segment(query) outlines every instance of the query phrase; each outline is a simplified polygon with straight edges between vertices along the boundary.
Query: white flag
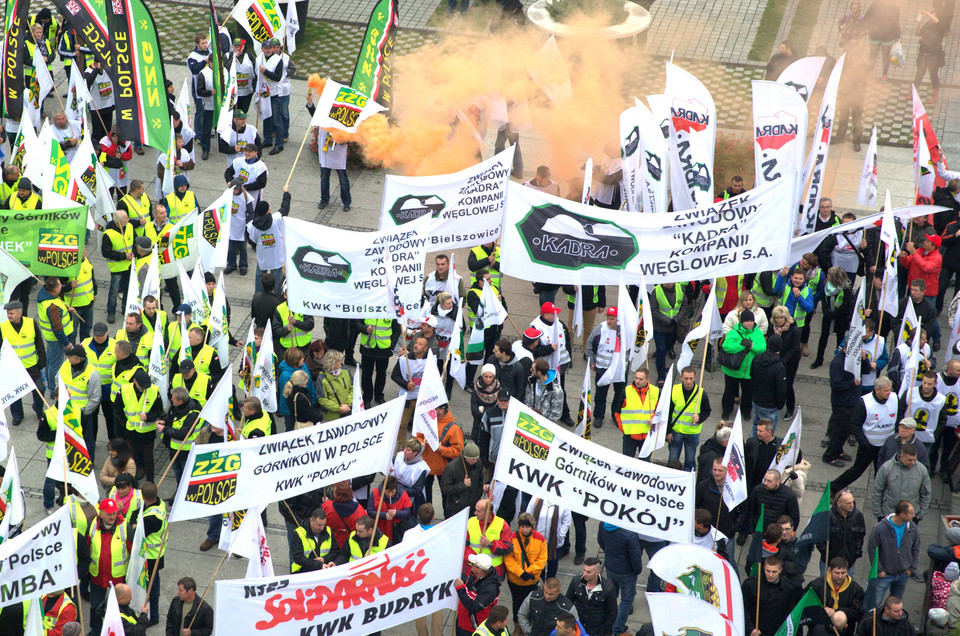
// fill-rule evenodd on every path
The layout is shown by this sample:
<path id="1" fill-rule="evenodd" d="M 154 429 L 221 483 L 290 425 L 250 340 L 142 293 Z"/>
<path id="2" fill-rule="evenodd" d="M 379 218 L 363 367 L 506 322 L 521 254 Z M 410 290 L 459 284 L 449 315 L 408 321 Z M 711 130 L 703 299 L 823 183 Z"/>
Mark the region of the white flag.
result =
<path id="1" fill-rule="evenodd" d="M 685 544 L 677 542 L 664 547 L 650 558 L 648 567 L 667 583 L 676 587 L 676 593 L 671 595 L 689 598 L 692 603 L 716 608 L 722 616 L 736 625 L 744 625 L 744 606 L 741 587 L 736 567 L 711 549 L 698 545 Z M 680 630 L 666 633 L 693 636 Z M 679 616 L 677 620 L 689 620 L 691 615 Z"/>
<path id="2" fill-rule="evenodd" d="M 668 142 L 652 110 L 654 101 L 647 97 L 651 104 L 650 109 L 635 97 L 635 106 L 638 111 L 638 119 L 641 142 L 641 153 L 640 162 L 642 211 L 648 213 L 658 213 L 667 211 L 668 157 Z"/>
<path id="3" fill-rule="evenodd" d="M 752 84 L 755 170 L 757 184 L 768 183 L 784 177 L 801 174 L 804 166 L 806 133 L 808 116 L 806 103 L 793 86 L 780 83 L 754 80 Z M 802 197 L 803 184 L 797 179 L 796 198 Z"/>
<path id="4" fill-rule="evenodd" d="M 159 261 L 156 245 L 154 245 L 148 266 L 144 283 L 141 293 L 144 299 L 150 296 L 154 297 L 157 301 L 159 308 L 161 297 Z"/>
<path id="5" fill-rule="evenodd" d="M 649 299 L 645 282 L 645 278 L 642 274 L 638 292 L 637 303 L 637 311 L 641 319 L 637 327 L 632 347 L 630 371 L 635 371 L 646 364 L 648 359 L 649 344 L 653 339 L 653 322 Z"/>
<path id="6" fill-rule="evenodd" d="M 782 475 L 786 468 L 796 465 L 800 446 L 800 442 L 802 430 L 802 421 L 801 408 L 798 407 L 794 418 L 789 429 L 786 434 L 782 439 L 775 455 L 771 460 L 768 470 L 778 470 Z"/>
<path id="7" fill-rule="evenodd" d="M 805 57 L 796 60 L 783 70 L 776 80 L 777 82 L 791 87 L 800 95 L 804 102 L 808 101 L 813 92 L 825 61 L 825 57 Z"/>
<path id="8" fill-rule="evenodd" d="M 332 128 L 352 133 L 356 131 L 358 125 L 371 116 L 386 109 L 359 91 L 348 86 L 342 85 L 328 78 L 322 91 L 316 103 L 316 109 L 311 121 L 311 127 Z"/>
<path id="9" fill-rule="evenodd" d="M 14 289 L 21 283 L 32 276 L 29 270 L 24 267 L 19 261 L 12 256 L 4 249 L 0 246 L 0 303 L 5 304 L 10 302 Z M 0 318 L 0 322 L 6 320 L 5 312 Z"/>
<path id="10" fill-rule="evenodd" d="M 29 179 L 33 184 L 43 184 L 43 173 L 49 163 L 50 147 L 52 136 L 50 121 L 45 119 L 33 144 L 28 146 L 23 160 L 25 164 L 21 174 Z M 30 116 L 28 107 L 24 111 L 24 118 L 29 120 Z"/>
<path id="11" fill-rule="evenodd" d="M 190 279 L 192 286 L 202 305 L 202 310 L 199 316 L 194 308 L 193 319 L 200 324 L 201 324 L 209 318 L 210 308 L 210 299 L 207 291 L 205 277 L 205 269 L 202 265 L 202 262 L 198 260 L 197 265 L 193 270 Z M 200 218 L 198 215 L 197 219 L 199 222 Z"/>
<path id="12" fill-rule="evenodd" d="M 669 158 L 672 196 L 675 210 L 684 210 L 702 207 L 712 202 L 714 198 L 714 159 L 717 111 L 711 94 L 701 81 L 688 72 L 668 61 L 666 69 L 666 87 L 665 91 L 670 107 L 669 127 L 670 133 Z"/>
<path id="13" fill-rule="evenodd" d="M 232 219 L 233 189 L 228 187 L 218 199 L 205 209 L 199 217 L 201 218 L 202 230 L 199 242 L 199 260 L 203 265 L 205 271 L 212 272 L 217 268 L 222 268 L 226 267 Z"/>
<path id="14" fill-rule="evenodd" d="M 67 99 L 65 103 L 65 111 L 69 120 L 82 121 L 86 118 L 86 108 L 92 102 L 92 98 L 90 94 L 78 64 L 72 64 L 70 67 Z"/>
<path id="15" fill-rule="evenodd" d="M 25 518 L 25 504 L 20 482 L 18 465 L 14 449 L 10 449 L 9 458 L 3 478 L 0 482 L 0 513 L 2 517 L 0 521 L 0 544 L 8 538 L 10 530 L 23 523 Z"/>
<path id="16" fill-rule="evenodd" d="M 235 544 L 235 538 L 244 519 L 248 511 L 244 509 L 221 514 L 221 531 L 218 545 L 219 549 L 225 552 L 229 555 L 233 553 L 233 548 Z"/>
<path id="17" fill-rule="evenodd" d="M 9 443 L 11 438 L 9 428 L 4 411 L 0 408 L 0 462 L 7 457 Z"/>
<path id="18" fill-rule="evenodd" d="M 46 636 L 47 632 L 43 624 L 43 604 L 40 597 L 32 599 L 24 624 L 24 636 Z"/>
<path id="19" fill-rule="evenodd" d="M 723 500 L 727 506 L 731 510 L 747 499 L 748 493 L 745 471 L 745 459 L 741 412 L 738 407 L 732 429 L 732 434 L 727 445 L 723 458 L 723 464 L 727 470 L 723 493 Z"/>
<path id="20" fill-rule="evenodd" d="M 286 11 L 286 44 L 288 52 L 291 56 L 296 51 L 297 47 L 295 38 L 300 29 L 296 5 L 295 1 L 288 0 Z"/>
<path id="21" fill-rule="evenodd" d="M 174 192 L 174 181 L 175 163 L 179 156 L 179 152 L 177 148 L 175 127 L 171 115 L 170 126 L 170 132 L 164 162 L 164 174 L 161 183 L 159 184 L 160 194 L 157 198 L 165 197 Z"/>
<path id="22" fill-rule="evenodd" d="M 0 409 L 6 408 L 16 401 L 24 397 L 36 389 L 36 385 L 18 357 L 9 340 L 5 339 L 0 347 L 0 366 L 4 371 L 0 376 Z"/>
<path id="23" fill-rule="evenodd" d="M 100 225 L 104 227 L 112 221 L 116 212 L 116 207 L 110 190 L 115 184 L 107 171 L 103 167 L 101 163 L 97 161 L 94 166 L 96 180 L 95 205 L 91 209 L 91 213 L 95 208 L 96 212 L 93 216 L 94 220 Z"/>
<path id="24" fill-rule="evenodd" d="M 484 329 L 497 325 L 501 325 L 507 320 L 507 312 L 494 289 L 492 284 L 488 284 L 484 283 L 481 295 L 480 301 L 483 307 L 483 321 Z"/>
<path id="25" fill-rule="evenodd" d="M 137 524 L 130 550 L 130 555 L 124 582 L 131 588 L 131 599 L 128 607 L 137 611 L 143 606 L 147 599 L 147 588 L 149 584 L 150 571 L 147 566 L 146 557 L 147 548 L 144 531 L 143 514 L 144 502 L 141 500 L 137 517 L 140 521 Z"/>
<path id="26" fill-rule="evenodd" d="M 948 348 L 944 355 L 945 362 L 949 362 L 951 360 L 960 358 L 960 353 L 958 353 L 958 343 L 960 343 L 960 311 L 957 311 L 952 318 L 951 330 L 949 340 Z"/>
<path id="27" fill-rule="evenodd" d="M 191 121 L 191 106 L 193 103 L 191 97 L 190 76 L 184 78 L 175 105 L 175 110 L 177 111 L 184 126 L 187 126 L 189 121 Z"/>
<path id="28" fill-rule="evenodd" d="M 574 335 L 578 337 L 582 336 L 583 330 L 583 285 L 576 285 L 575 300 L 573 311 L 573 318 L 571 328 Z"/>
<path id="29" fill-rule="evenodd" d="M 918 320 L 912 340 L 909 355 L 903 368 L 901 386 L 899 394 L 900 400 L 907 400 L 907 412 L 911 409 L 912 393 L 912 388 L 919 368 L 921 355 L 920 350 L 920 341 L 919 332 L 922 326 Z M 908 301 L 907 305 L 910 306 L 912 303 Z"/>
<path id="30" fill-rule="evenodd" d="M 904 314 L 901 322 L 901 326 L 898 332 L 897 343 L 898 348 L 902 344 L 906 343 L 910 345 L 915 334 L 919 328 L 919 321 L 914 308 L 912 300 L 908 300 L 905 304 Z"/>
<path id="31" fill-rule="evenodd" d="M 466 364 L 463 359 L 461 351 L 462 332 L 464 317 L 463 311 L 464 301 L 461 297 L 458 306 L 458 311 L 450 341 L 450 360 L 448 373 L 454 378 L 463 390 L 466 384 Z"/>
<path id="32" fill-rule="evenodd" d="M 802 204 L 803 208 L 797 227 L 798 234 L 808 234 L 814 232 L 819 203 L 823 190 L 825 175 L 825 168 L 829 151 L 831 134 L 836 111 L 837 94 L 845 58 L 845 53 L 837 61 L 826 84 L 819 112 L 816 128 L 811 147 L 803 173 L 802 183 L 808 184 Z"/>
<path id="33" fill-rule="evenodd" d="M 216 123 L 216 129 L 222 139 L 229 142 L 229 139 L 232 122 L 236 108 L 238 85 L 236 67 L 236 58 L 232 55 L 229 66 L 226 70 L 225 94 L 218 121 Z"/>
<path id="34" fill-rule="evenodd" d="M 858 203 L 866 206 L 869 210 L 875 205 L 877 197 L 878 171 L 877 130 L 875 125 L 872 130 L 871 138 L 865 155 L 857 197 Z"/>
<path id="35" fill-rule="evenodd" d="M 274 413 L 277 409 L 277 391 L 274 361 L 274 345 L 270 319 L 268 320 L 254 366 L 253 379 L 255 389 L 254 394 L 260 399 L 265 412 Z"/>
<path id="36" fill-rule="evenodd" d="M 220 361 L 229 361 L 229 329 L 226 305 L 226 295 L 223 276 L 223 270 L 219 275 L 209 319 L 209 343 L 217 350 Z"/>
<path id="37" fill-rule="evenodd" d="M 178 319 L 180 325 L 181 339 L 181 346 L 178 355 L 178 362 L 182 362 L 186 359 L 192 359 L 192 352 L 189 341 L 189 333 L 192 323 L 184 317 L 182 320 Z"/>
<path id="38" fill-rule="evenodd" d="M 237 439 L 232 413 L 230 409 L 230 403 L 232 395 L 232 379 L 231 374 L 227 373 L 220 380 L 199 414 L 199 418 L 210 425 L 214 433 L 222 435 L 225 441 L 229 441 Z M 198 423 L 198 427 L 202 425 Z"/>
<path id="39" fill-rule="evenodd" d="M 58 420 L 56 434 L 52 456 L 46 472 L 46 477 L 52 480 L 62 482 L 66 473 L 69 485 L 74 487 L 81 496 L 91 504 L 100 501 L 96 475 L 84 440 L 80 417 L 80 409 L 71 403 L 68 390 L 65 385 L 62 377 L 58 376 Z"/>
<path id="40" fill-rule="evenodd" d="M 24 98 L 25 112 L 29 113 L 35 126 L 40 126 L 40 121 L 42 114 L 42 104 L 54 86 L 54 81 L 40 53 L 40 47 L 35 47 L 33 57 L 34 77 L 26 82 L 24 87 L 25 91 Z"/>
<path id="41" fill-rule="evenodd" d="M 724 617 L 710 600 L 701 600 L 695 596 L 663 592 L 659 593 L 645 592 L 655 633 L 670 634 L 712 634 L 718 636 L 741 636 L 738 627 L 730 620 Z M 691 623 L 697 627 L 690 627 Z"/>
<path id="42" fill-rule="evenodd" d="M 857 379 L 861 379 L 861 353 L 863 349 L 863 338 L 865 334 L 864 325 L 864 312 L 866 308 L 865 297 L 865 292 L 867 285 L 863 284 L 859 289 L 851 321 L 851 325 L 846 338 L 844 370 L 852 374 Z"/>
<path id="43" fill-rule="evenodd" d="M 898 261 L 900 253 L 889 190 L 886 190 L 885 207 L 881 227 L 881 239 L 886 245 L 883 285 L 881 293 L 881 310 L 887 313 L 894 318 L 899 317 L 899 295 L 898 284 L 899 268 Z M 912 303 L 908 303 L 912 307 Z"/>
<path id="44" fill-rule="evenodd" d="M 927 132 L 923 117 L 914 120 L 917 128 L 916 135 L 920 141 L 917 145 L 917 150 L 914 169 L 915 187 L 918 202 L 925 201 L 931 201 L 936 177 L 936 166 L 932 161 L 929 147 L 926 141 Z"/>
<path id="45" fill-rule="evenodd" d="M 353 396 L 351 414 L 356 415 L 365 410 L 365 405 L 363 399 L 361 387 L 360 365 L 357 365 L 353 378 Z"/>
<path id="46" fill-rule="evenodd" d="M 622 165 L 622 179 L 621 184 L 624 201 L 629 212 L 638 212 L 642 210 L 641 168 L 642 156 L 642 150 L 640 141 L 640 110 L 635 106 L 623 111 L 620 116 L 620 142 Z"/>
<path id="47" fill-rule="evenodd" d="M 588 422 L 592 422 L 593 416 L 592 391 L 591 390 L 592 385 L 590 363 L 585 366 L 584 379 L 580 395 L 580 406 L 578 416 L 578 421 L 574 430 L 574 434 L 580 437 L 584 436 Z"/>
<path id="48" fill-rule="evenodd" d="M 100 636 L 118 636 L 124 634 L 124 622 L 120 611 L 115 589 L 113 583 L 111 583 L 107 598 L 106 610 L 104 616 Z"/>
<path id="49" fill-rule="evenodd" d="M 670 364 L 659 397 L 654 415 L 651 421 L 651 428 L 639 452 L 639 458 L 644 459 L 648 458 L 652 453 L 666 445 L 665 439 L 669 425 L 669 412 L 673 382 L 674 366 Z"/>
<path id="50" fill-rule="evenodd" d="M 449 402 L 437 366 L 436 359 L 431 349 L 428 354 L 425 362 L 413 417 L 412 431 L 414 435 L 422 433 L 426 442 L 432 450 L 439 451 L 442 441 L 439 436 L 437 407 Z"/>
<path id="51" fill-rule="evenodd" d="M 696 351 L 703 342 L 704 337 L 712 337 L 712 331 L 711 324 L 716 307 L 715 281 L 711 286 L 711 290 L 703 306 L 700 321 L 689 332 L 682 343 L 680 356 L 677 361 L 677 368 L 682 369 L 691 365 Z"/>
<path id="52" fill-rule="evenodd" d="M 183 297 L 183 303 L 188 304 L 191 308 L 191 321 L 197 324 L 203 324 L 207 317 L 208 300 L 206 297 L 206 290 L 205 283 L 202 277 L 202 271 L 199 282 L 194 275 L 192 278 L 187 275 L 182 265 L 177 261 L 178 272 L 180 285 Z M 194 270 L 195 273 L 203 269 L 197 266 Z"/>
<path id="53" fill-rule="evenodd" d="M 142 306 L 139 287 L 137 268 L 137 259 L 135 258 L 130 261 L 130 268 L 128 286 L 126 298 L 126 306 L 124 310 L 124 314 L 136 313 L 138 314 L 142 313 Z"/>
<path id="54" fill-rule="evenodd" d="M 592 196 L 592 184 L 593 162 L 592 158 L 587 158 L 584 170 L 585 171 L 581 198 L 581 202 L 585 205 L 589 204 Z"/>
<path id="55" fill-rule="evenodd" d="M 274 576 L 273 564 L 262 521 L 261 515 L 262 507 L 247 509 L 242 522 L 233 537 L 232 552 L 249 559 L 245 578 L 261 578 Z"/>
<path id="56" fill-rule="evenodd" d="M 157 331 L 154 334 L 149 361 L 149 374 L 152 385 L 157 387 L 164 410 L 169 409 L 169 363 L 166 346 L 164 342 L 164 333 Z M 182 346 L 189 346 L 189 342 L 184 342 Z"/>

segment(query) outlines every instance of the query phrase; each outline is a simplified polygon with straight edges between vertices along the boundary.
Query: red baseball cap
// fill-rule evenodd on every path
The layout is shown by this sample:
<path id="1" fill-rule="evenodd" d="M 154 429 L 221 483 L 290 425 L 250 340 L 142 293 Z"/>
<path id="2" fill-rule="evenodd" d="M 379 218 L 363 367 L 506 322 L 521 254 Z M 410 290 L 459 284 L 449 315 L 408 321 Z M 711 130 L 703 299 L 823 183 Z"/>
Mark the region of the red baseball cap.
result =
<path id="1" fill-rule="evenodd" d="M 618 316 L 618 311 L 616 307 L 609 307 L 606 311 L 606 315 L 615 317 Z"/>
<path id="2" fill-rule="evenodd" d="M 942 244 L 942 240 L 940 236 L 935 234 L 929 234 L 925 236 L 926 240 L 929 240 L 935 247 L 939 248 Z"/>
<path id="3" fill-rule="evenodd" d="M 108 498 L 100 501 L 99 507 L 101 511 L 110 514 L 119 512 L 119 508 L 116 502 L 113 498 Z"/>
<path id="4" fill-rule="evenodd" d="M 542 314 L 557 314 L 561 313 L 561 309 L 551 302 L 547 302 L 542 304 L 540 312 Z"/>

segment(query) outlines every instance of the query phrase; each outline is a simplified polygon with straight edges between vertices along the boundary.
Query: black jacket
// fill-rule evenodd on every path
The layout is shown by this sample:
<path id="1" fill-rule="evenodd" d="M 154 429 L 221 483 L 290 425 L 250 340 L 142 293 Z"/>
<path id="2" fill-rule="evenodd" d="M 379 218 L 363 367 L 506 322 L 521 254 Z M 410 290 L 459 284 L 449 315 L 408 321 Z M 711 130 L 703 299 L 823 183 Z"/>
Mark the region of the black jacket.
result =
<path id="1" fill-rule="evenodd" d="M 863 614 L 861 607 L 864 596 L 864 590 L 856 581 L 850 580 L 848 585 L 834 597 L 832 589 L 828 587 L 825 594 L 826 578 L 820 577 L 811 582 L 806 589 L 812 589 L 821 602 L 826 598 L 825 606 L 845 613 L 848 623 L 847 628 L 840 632 L 840 636 L 853 636 L 856 630 L 856 626 Z"/>
<path id="2" fill-rule="evenodd" d="M 753 402 L 760 407 L 782 409 L 785 403 L 788 385 L 785 366 L 779 355 L 768 351 L 764 351 L 753 359 L 750 376 L 753 381 Z"/>
<path id="3" fill-rule="evenodd" d="M 499 596 L 501 581 L 496 571 L 491 570 L 488 574 L 481 579 L 477 579 L 472 573 L 468 576 L 463 585 L 456 589 L 460 602 L 468 613 L 474 615 L 488 608 L 492 607 Z M 472 599 L 467 593 L 468 589 L 476 594 Z"/>
<path id="4" fill-rule="evenodd" d="M 788 374 L 795 373 L 799 365 L 801 353 L 801 338 L 800 329 L 793 322 L 789 328 L 780 335 L 782 344 L 781 348 L 780 357 L 784 364 Z M 771 319 L 770 324 L 767 332 L 767 336 L 774 334 L 775 330 Z"/>
<path id="5" fill-rule="evenodd" d="M 556 629 L 556 621 L 562 613 L 569 612 L 574 608 L 573 602 L 561 594 L 552 602 L 546 602 L 543 589 L 536 589 L 524 601 L 520 609 L 520 614 L 526 617 L 530 628 L 526 636 L 547 636 Z M 523 611 L 524 606 L 527 606 L 527 612 Z"/>
<path id="6" fill-rule="evenodd" d="M 844 369 L 845 355 L 842 351 L 838 351 L 831 362 L 829 379 L 831 391 L 831 406 L 851 409 L 855 407 L 860 400 L 861 394 L 860 385 L 856 384 L 854 375 Z"/>
<path id="7" fill-rule="evenodd" d="M 826 554 L 827 542 L 816 544 L 821 556 L 820 560 L 827 563 L 834 557 L 843 556 L 851 567 L 862 555 L 866 533 L 865 522 L 863 515 L 856 506 L 845 518 L 840 514 L 835 503 L 830 511 L 829 530 L 829 555 Z"/>
<path id="8" fill-rule="evenodd" d="M 697 508 L 701 508 L 709 511 L 713 521 L 712 525 L 729 538 L 733 536 L 736 529 L 735 517 L 739 513 L 732 513 L 722 499 L 722 487 L 717 486 L 712 474 L 708 474 L 704 479 L 698 482 L 696 489 L 696 496 L 695 503 Z M 716 518 L 719 509 L 719 519 Z"/>
<path id="9" fill-rule="evenodd" d="M 933 205 L 941 206 L 949 209 L 945 212 L 939 212 L 934 214 L 934 226 L 937 233 L 943 237 L 952 233 L 944 231 L 952 222 L 956 222 L 960 211 L 960 205 L 947 187 L 938 187 L 933 194 Z M 948 241 L 944 238 L 941 248 L 944 266 L 947 266 L 947 257 L 944 252 Z M 956 244 L 957 238 L 952 238 L 952 244 Z M 959 267 L 960 263 L 955 262 Z M 960 253 L 956 256 L 960 257 Z"/>
<path id="10" fill-rule="evenodd" d="M 185 440 L 199 417 L 201 407 L 195 399 L 191 398 L 179 406 L 173 405 L 172 400 L 170 408 L 164 416 L 165 426 L 161 435 L 164 443 L 169 449 L 171 440 Z M 187 416 L 179 430 L 172 427 L 172 423 L 176 420 Z M 196 430 L 203 424 L 197 422 Z"/>
<path id="11" fill-rule="evenodd" d="M 760 514 L 761 506 L 763 507 L 764 513 L 763 527 L 774 524 L 780 516 L 785 515 L 791 517 L 794 529 L 799 527 L 800 518 L 798 500 L 790 487 L 782 483 L 776 490 L 770 491 L 761 483 L 753 488 L 747 500 L 748 510 L 745 521 L 741 527 L 742 531 L 750 532 L 754 530 Z"/>
<path id="12" fill-rule="evenodd" d="M 147 636 L 147 631 L 149 618 L 146 613 L 136 611 L 128 605 L 118 605 L 121 615 L 133 617 L 135 621 L 133 624 L 126 620 L 122 620 L 124 631 L 124 636 Z M 107 599 L 96 608 L 97 615 L 104 616 L 107 608 Z M 49 611 L 52 608 L 47 608 L 45 603 L 45 610 Z M 57 599 L 51 596 L 50 598 Z M 1 632 L 6 634 L 7 632 Z"/>
<path id="13" fill-rule="evenodd" d="M 214 620 L 214 612 L 211 606 L 198 595 L 193 602 L 193 606 L 189 613 L 183 616 L 183 603 L 177 596 L 172 599 L 168 611 L 165 632 L 167 636 L 181 636 L 181 621 L 185 626 L 192 623 L 191 636 L 210 636 L 213 630 Z M 197 615 L 195 620 L 193 614 Z"/>
<path id="14" fill-rule="evenodd" d="M 915 627 L 910 623 L 908 613 L 904 609 L 899 620 L 892 620 L 888 619 L 883 616 L 883 607 L 882 606 L 864 614 L 855 631 L 856 636 L 913 636 L 917 633 Z M 878 612 L 875 622 L 873 616 L 874 612 Z"/>
<path id="15" fill-rule="evenodd" d="M 601 521 L 598 533 L 598 543 L 605 553 L 606 559 L 605 569 L 613 574 L 628 574 L 639 575 L 642 571 L 642 547 L 637 534 Z"/>
<path id="16" fill-rule="evenodd" d="M 715 458 L 722 458 L 725 453 L 725 448 L 714 436 L 707 439 L 700 447 L 697 462 L 697 470 L 696 481 L 698 483 L 712 475 L 712 466 Z"/>
<path id="17" fill-rule="evenodd" d="M 936 309 L 932 302 L 925 298 L 918 303 L 913 303 L 914 309 L 917 317 L 922 325 L 932 325 L 936 320 L 937 314 Z M 909 295 L 900 300 L 898 307 L 899 317 L 892 326 L 897 334 L 902 326 L 902 318 L 905 313 L 906 301 L 913 302 Z"/>
<path id="18" fill-rule="evenodd" d="M 511 359 L 507 362 L 503 362 L 494 355 L 491 355 L 486 362 L 493 365 L 497 371 L 497 379 L 499 379 L 501 388 L 505 388 L 509 391 L 511 396 L 521 400 L 525 390 L 526 378 L 529 374 L 524 372 L 524 368 L 520 361 L 519 357 L 511 351 Z"/>
<path id="19" fill-rule="evenodd" d="M 775 436 L 768 442 L 763 442 L 757 437 L 748 438 L 744 445 L 745 472 L 748 490 L 752 490 L 756 486 L 761 484 L 763 477 L 776 453 L 783 438 Z"/>
<path id="20" fill-rule="evenodd" d="M 322 489 L 307 492 L 282 501 L 279 505 L 279 510 L 282 517 L 287 521 L 295 525 L 305 525 L 315 509 L 321 508 L 324 499 Z"/>
<path id="21" fill-rule="evenodd" d="M 578 619 L 590 636 L 610 636 L 617 612 L 617 591 L 613 583 L 608 579 L 601 576 L 599 583 L 601 590 L 592 594 L 588 593 L 583 577 L 571 580 L 565 596 L 572 602 L 577 612 Z"/>
<path id="22" fill-rule="evenodd" d="M 156 435 L 156 431 L 151 431 L 147 433 L 138 433 L 134 431 L 125 429 L 127 420 L 124 408 L 124 402 L 122 396 L 122 392 L 119 391 L 113 405 L 115 421 L 123 432 L 123 434 L 128 440 L 132 438 L 139 439 L 154 439 Z M 146 421 L 151 422 L 158 420 L 163 416 L 163 406 L 159 395 L 151 407 L 150 411 L 146 415 Z M 137 391 L 135 386 L 134 388 L 138 401 L 142 398 L 143 392 Z M 132 355 L 129 357 L 136 357 Z"/>
<path id="23" fill-rule="evenodd" d="M 449 461 L 440 478 L 440 487 L 443 498 L 443 504 L 444 518 L 449 518 L 455 515 L 463 509 L 472 509 L 483 496 L 484 475 L 483 470 L 483 462 L 478 460 L 472 467 L 462 459 L 461 461 Z M 472 486 L 468 487 L 464 484 L 464 477 L 469 474 Z"/>
<path id="24" fill-rule="evenodd" d="M 744 614 L 745 622 L 744 633 L 749 634 L 755 628 L 760 630 L 763 636 L 773 636 L 779 629 L 802 595 L 802 589 L 791 584 L 782 576 L 778 579 L 777 583 L 768 583 L 761 572 L 761 577 L 759 597 L 760 605 L 763 609 L 759 614 L 759 623 L 755 623 L 757 616 L 757 592 L 758 584 L 756 576 L 746 579 L 742 585 L 742 594 L 744 605 Z"/>

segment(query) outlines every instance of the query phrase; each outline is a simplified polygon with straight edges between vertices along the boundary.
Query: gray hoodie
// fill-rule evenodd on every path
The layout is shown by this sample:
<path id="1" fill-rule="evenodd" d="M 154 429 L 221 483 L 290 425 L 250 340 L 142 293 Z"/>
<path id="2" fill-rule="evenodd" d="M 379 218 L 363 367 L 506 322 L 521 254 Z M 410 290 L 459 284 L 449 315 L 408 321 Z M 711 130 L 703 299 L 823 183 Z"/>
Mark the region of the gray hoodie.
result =
<path id="1" fill-rule="evenodd" d="M 920 539 L 916 524 L 912 522 L 907 522 L 901 542 L 898 547 L 896 534 L 891 520 L 894 515 L 889 515 L 874 526 L 869 535 L 866 553 L 873 559 L 875 548 L 879 548 L 879 554 L 878 573 L 882 572 L 889 576 L 895 576 L 903 573 L 909 569 L 911 573 L 919 571 Z"/>
<path id="2" fill-rule="evenodd" d="M 931 482 L 926 467 L 917 460 L 909 469 L 901 460 L 901 454 L 899 451 L 894 457 L 882 465 L 875 476 L 871 491 L 871 505 L 875 515 L 884 516 L 892 513 L 897 503 L 902 500 L 909 501 L 914 507 L 917 520 L 922 520 L 929 507 L 931 488 Z"/>

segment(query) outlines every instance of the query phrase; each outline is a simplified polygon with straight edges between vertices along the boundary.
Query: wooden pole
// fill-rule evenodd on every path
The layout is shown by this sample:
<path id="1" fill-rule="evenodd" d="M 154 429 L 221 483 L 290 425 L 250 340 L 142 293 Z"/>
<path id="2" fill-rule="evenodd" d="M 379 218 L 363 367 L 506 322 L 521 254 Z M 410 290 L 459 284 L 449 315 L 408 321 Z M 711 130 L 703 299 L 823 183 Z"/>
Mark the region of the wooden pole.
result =
<path id="1" fill-rule="evenodd" d="M 716 520 L 714 525 L 713 542 L 713 549 L 716 550 L 717 536 L 719 532 L 718 528 L 723 504 L 723 488 L 721 488 L 720 496 L 719 498 L 720 502 L 719 502 Z"/>
<path id="2" fill-rule="evenodd" d="M 882 247 L 877 250 L 877 257 L 875 261 L 874 272 L 875 277 L 879 268 L 880 260 L 880 255 L 882 251 Z M 872 284 L 871 285 L 871 289 L 869 290 L 869 294 L 867 302 L 868 306 L 872 301 L 873 292 L 874 292 Z M 881 247 L 883 244 L 881 240 Z"/>
<path id="3" fill-rule="evenodd" d="M 195 609 L 198 610 L 202 604 L 208 591 L 212 586 L 221 568 L 232 548 L 233 543 L 236 539 L 236 533 L 224 554 L 204 592 L 200 598 Z M 189 631 L 200 612 L 198 611 L 194 611 L 194 615 L 187 628 Z"/>
<path id="4" fill-rule="evenodd" d="M 521 332 L 515 323 L 510 315 L 508 313 L 507 317 L 511 324 L 514 328 L 521 339 L 523 337 Z M 554 319 L 559 320 L 558 316 Z"/>
<path id="5" fill-rule="evenodd" d="M 761 580 L 764 576 L 763 565 L 763 559 L 761 558 L 758 564 L 757 581 L 757 588 L 756 611 L 755 628 L 759 629 L 758 628 L 759 621 L 760 603 L 760 592 Z"/>
<path id="6" fill-rule="evenodd" d="M 76 601 L 77 613 L 81 626 L 81 634 L 86 633 L 83 622 L 79 582 L 72 588 L 75 589 L 77 594 Z M 68 486 L 68 480 L 67 467 L 66 462 L 63 464 L 64 476 L 64 493 L 65 497 L 68 496 L 67 490 Z"/>
<path id="7" fill-rule="evenodd" d="M 386 476 L 385 476 L 380 488 L 379 499 L 374 520 L 374 524 L 367 550 L 364 556 L 368 556 L 371 552 L 378 528 L 378 524 L 385 496 L 385 492 Z"/>
<path id="8" fill-rule="evenodd" d="M 284 186 L 285 191 L 287 187 L 288 187 L 303 149 L 308 138 L 312 127 L 308 125 L 307 131 L 306 131 L 294 161 L 287 179 Z"/>
<path id="9" fill-rule="evenodd" d="M 304 527 L 300 523 L 296 515 L 290 507 L 286 500 L 281 500 L 286 507 L 294 521 L 299 528 Z M 311 551 L 314 556 L 319 556 L 316 552 L 316 547 Z"/>
<path id="10" fill-rule="evenodd" d="M 885 280 L 881 296 L 881 301 L 878 307 L 879 318 L 877 325 L 877 330 L 875 335 L 877 339 L 875 343 L 874 352 L 874 361 L 878 357 L 879 347 L 881 342 L 881 338 L 880 334 L 884 315 L 883 306 L 885 304 L 886 290 Z M 885 338 L 883 340 L 885 343 Z"/>
<path id="11" fill-rule="evenodd" d="M 163 473 L 162 474 L 160 479 L 157 483 L 158 493 L 160 487 L 177 457 L 183 449 L 182 446 L 177 449 L 167 464 Z M 197 425 L 201 420 L 198 416 L 189 430 L 186 437 L 184 438 L 184 442 L 190 438 Z"/>

